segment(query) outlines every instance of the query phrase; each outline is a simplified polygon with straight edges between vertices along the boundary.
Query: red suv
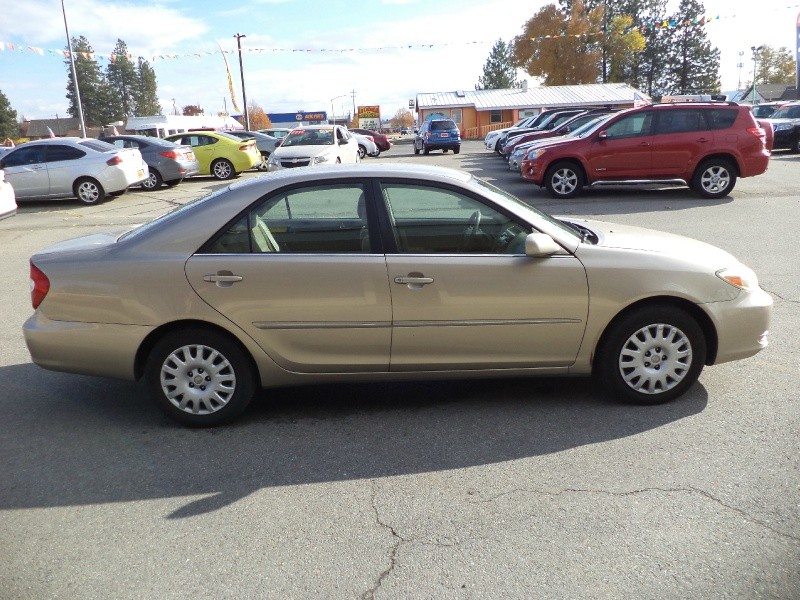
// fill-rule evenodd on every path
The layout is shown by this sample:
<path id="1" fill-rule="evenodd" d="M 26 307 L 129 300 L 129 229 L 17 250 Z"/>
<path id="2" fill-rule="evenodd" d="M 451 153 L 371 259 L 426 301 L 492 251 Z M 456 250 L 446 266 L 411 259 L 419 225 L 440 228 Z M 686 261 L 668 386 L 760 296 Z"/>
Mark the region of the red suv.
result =
<path id="1" fill-rule="evenodd" d="M 638 183 L 685 184 L 706 198 L 720 198 L 730 193 L 738 177 L 748 177 L 764 173 L 767 169 L 771 150 L 766 131 L 758 125 L 749 108 L 735 103 L 670 103 L 651 105 L 622 111 L 590 134 L 579 138 L 564 138 L 533 149 L 523 159 L 521 173 L 524 178 L 544 187 L 554 198 L 570 198 L 578 195 L 585 187 Z"/>

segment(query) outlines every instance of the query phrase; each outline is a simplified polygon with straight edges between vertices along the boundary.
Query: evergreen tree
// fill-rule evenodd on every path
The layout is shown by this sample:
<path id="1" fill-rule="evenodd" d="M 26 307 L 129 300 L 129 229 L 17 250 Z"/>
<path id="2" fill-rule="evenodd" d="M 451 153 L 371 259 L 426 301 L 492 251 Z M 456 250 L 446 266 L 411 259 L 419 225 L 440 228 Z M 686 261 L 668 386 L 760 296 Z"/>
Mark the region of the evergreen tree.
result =
<path id="1" fill-rule="evenodd" d="M 719 81 L 720 53 L 718 49 L 712 48 L 705 31 L 705 26 L 697 22 L 705 16 L 705 10 L 703 4 L 697 0 L 681 0 L 677 14 L 670 17 L 670 22 L 675 22 L 679 26 L 666 29 L 669 43 L 663 90 L 666 94 L 703 94 L 718 93 L 720 85 Z"/>
<path id="2" fill-rule="evenodd" d="M 137 66 L 136 70 L 138 85 L 134 99 L 134 114 L 137 116 L 149 116 L 162 114 L 162 108 L 158 100 L 156 75 L 149 63 L 140 57 Z"/>
<path id="3" fill-rule="evenodd" d="M 500 38 L 494 45 L 483 68 L 483 76 L 479 77 L 479 82 L 475 86 L 475 90 L 490 89 L 506 89 L 520 86 L 516 79 L 516 68 L 513 63 L 513 59 L 512 48 Z"/>
<path id="4" fill-rule="evenodd" d="M 0 92 L 0 142 L 6 138 L 16 139 L 19 135 L 19 124 L 17 120 L 17 114 L 16 110 L 12 109 L 9 100 L 1 90 Z"/>
<path id="5" fill-rule="evenodd" d="M 92 47 L 84 36 L 72 39 L 72 44 L 79 89 L 86 126 L 95 126 L 107 124 L 115 120 L 115 112 L 113 106 L 113 100 L 114 94 L 94 57 Z M 73 117 L 79 117 L 75 89 L 71 74 L 70 59 L 66 58 L 65 63 L 69 73 L 69 78 L 66 97 L 69 101 L 68 113 Z"/>
<path id="6" fill-rule="evenodd" d="M 140 87 L 135 66 L 130 60 L 125 42 L 118 39 L 112 54 L 111 59 L 106 69 L 106 75 L 109 86 L 114 93 L 112 97 L 114 118 L 111 120 L 122 120 L 134 114 L 135 103 L 137 91 Z"/>

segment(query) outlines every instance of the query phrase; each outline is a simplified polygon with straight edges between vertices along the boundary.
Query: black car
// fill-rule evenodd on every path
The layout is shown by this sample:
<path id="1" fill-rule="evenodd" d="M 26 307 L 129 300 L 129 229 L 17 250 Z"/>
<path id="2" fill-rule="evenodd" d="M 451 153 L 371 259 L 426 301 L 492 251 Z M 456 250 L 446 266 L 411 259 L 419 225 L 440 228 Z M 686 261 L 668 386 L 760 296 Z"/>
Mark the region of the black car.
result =
<path id="1" fill-rule="evenodd" d="M 800 102 L 785 104 L 779 108 L 768 118 L 760 120 L 771 123 L 774 133 L 773 149 L 788 149 L 794 153 L 800 153 Z"/>

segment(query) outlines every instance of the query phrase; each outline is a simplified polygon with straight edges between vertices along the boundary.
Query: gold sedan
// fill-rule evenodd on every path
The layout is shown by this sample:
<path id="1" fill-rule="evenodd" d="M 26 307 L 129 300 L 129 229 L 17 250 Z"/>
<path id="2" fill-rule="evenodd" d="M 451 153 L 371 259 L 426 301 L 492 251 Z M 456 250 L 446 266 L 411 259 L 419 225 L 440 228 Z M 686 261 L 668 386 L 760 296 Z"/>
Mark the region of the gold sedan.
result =
<path id="1" fill-rule="evenodd" d="M 576 219 L 554 219 L 466 172 L 415 165 L 357 165 L 280 171 L 227 187 L 124 234 L 98 234 L 58 244 L 31 258 L 33 314 L 24 325 L 24 334 L 34 362 L 48 369 L 134 380 L 144 377 L 157 404 L 171 417 L 189 426 L 208 426 L 230 421 L 243 411 L 259 388 L 331 381 L 595 374 L 614 398 L 650 405 L 676 398 L 694 384 L 704 366 L 750 357 L 766 346 L 772 301 L 752 272 L 730 254 L 699 241 L 644 229 Z"/>

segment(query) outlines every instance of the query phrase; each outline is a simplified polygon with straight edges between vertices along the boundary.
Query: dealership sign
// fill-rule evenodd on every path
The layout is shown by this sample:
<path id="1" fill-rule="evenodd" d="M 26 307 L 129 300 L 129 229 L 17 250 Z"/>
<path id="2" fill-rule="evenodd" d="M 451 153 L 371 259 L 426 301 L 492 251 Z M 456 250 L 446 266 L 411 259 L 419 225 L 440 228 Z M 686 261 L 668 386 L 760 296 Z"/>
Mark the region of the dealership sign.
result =
<path id="1" fill-rule="evenodd" d="M 357 110 L 358 122 L 360 128 L 371 129 L 381 129 L 380 116 L 380 106 L 359 106 Z"/>

